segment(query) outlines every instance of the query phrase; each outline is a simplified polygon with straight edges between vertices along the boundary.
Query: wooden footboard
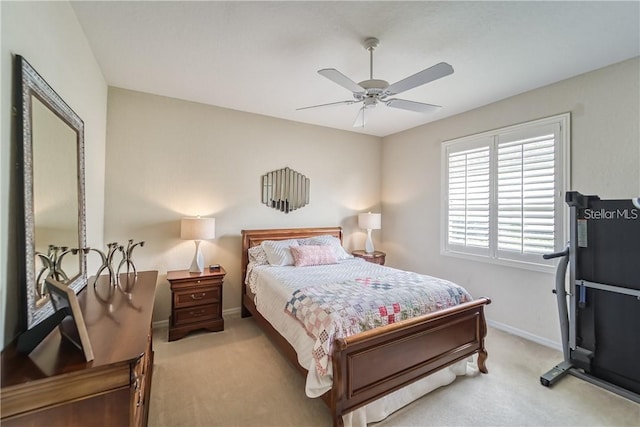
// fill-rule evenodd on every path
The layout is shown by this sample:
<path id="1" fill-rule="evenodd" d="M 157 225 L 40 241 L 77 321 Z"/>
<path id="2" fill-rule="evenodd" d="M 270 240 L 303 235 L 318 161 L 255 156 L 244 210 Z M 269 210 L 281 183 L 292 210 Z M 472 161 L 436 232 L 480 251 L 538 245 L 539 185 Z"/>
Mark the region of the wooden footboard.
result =
<path id="1" fill-rule="evenodd" d="M 342 416 L 350 412 L 463 359 L 478 353 L 477 365 L 480 371 L 487 374 L 485 363 L 487 354 L 484 344 L 486 333 L 486 324 L 483 307 L 491 302 L 489 298 L 481 298 L 467 303 L 364 332 L 345 338 L 337 339 L 333 348 L 333 388 L 322 397 L 330 408 L 335 426 L 343 426 Z M 342 239 L 342 230 L 338 227 L 328 228 L 283 229 L 273 230 L 243 230 L 242 278 L 246 277 L 247 249 L 265 240 L 276 240 L 306 237 L 328 233 Z M 306 370 L 298 364 L 295 350 L 257 311 L 252 294 L 243 283 L 242 317 L 253 315 L 257 322 L 298 370 L 306 375 Z"/>
<path id="2" fill-rule="evenodd" d="M 350 337 L 336 340 L 333 357 L 333 383 L 331 405 L 335 424 L 342 425 L 341 416 L 420 379 L 434 372 L 472 355 L 478 353 L 478 367 L 482 373 L 487 373 L 485 362 L 487 354 L 484 344 L 486 333 L 486 326 L 483 307 L 491 302 L 487 297 L 454 307 L 361 333 Z"/>

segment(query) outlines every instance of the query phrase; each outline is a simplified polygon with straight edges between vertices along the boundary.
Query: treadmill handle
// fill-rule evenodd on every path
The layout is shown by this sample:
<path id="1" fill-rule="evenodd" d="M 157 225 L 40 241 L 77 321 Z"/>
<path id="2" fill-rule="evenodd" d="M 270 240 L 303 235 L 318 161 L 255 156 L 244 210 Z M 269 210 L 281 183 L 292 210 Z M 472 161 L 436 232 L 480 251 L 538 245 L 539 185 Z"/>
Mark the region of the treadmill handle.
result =
<path id="1" fill-rule="evenodd" d="M 567 256 L 569 253 L 569 246 L 562 251 L 549 254 L 543 254 L 542 256 L 545 260 Z"/>

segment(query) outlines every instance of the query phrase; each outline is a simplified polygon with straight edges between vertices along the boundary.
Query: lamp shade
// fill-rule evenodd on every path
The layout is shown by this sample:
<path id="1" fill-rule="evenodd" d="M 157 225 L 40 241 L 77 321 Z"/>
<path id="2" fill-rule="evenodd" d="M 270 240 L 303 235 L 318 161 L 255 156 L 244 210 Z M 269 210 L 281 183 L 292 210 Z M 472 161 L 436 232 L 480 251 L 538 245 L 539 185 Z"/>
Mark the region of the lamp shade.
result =
<path id="1" fill-rule="evenodd" d="M 215 239 L 215 218 L 201 218 L 183 218 L 181 221 L 181 239 L 186 240 L 200 240 Z"/>
<path id="2" fill-rule="evenodd" d="M 362 213 L 358 214 L 358 226 L 363 229 L 373 230 L 374 229 L 381 229 L 381 213 L 373 213 L 369 212 L 367 213 Z"/>

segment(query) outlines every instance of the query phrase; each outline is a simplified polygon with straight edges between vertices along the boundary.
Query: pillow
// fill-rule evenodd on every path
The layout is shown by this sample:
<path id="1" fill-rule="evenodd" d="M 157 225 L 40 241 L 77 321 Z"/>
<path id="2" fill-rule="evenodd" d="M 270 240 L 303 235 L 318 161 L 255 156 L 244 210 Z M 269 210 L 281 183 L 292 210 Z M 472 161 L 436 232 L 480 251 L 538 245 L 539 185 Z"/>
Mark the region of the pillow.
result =
<path id="1" fill-rule="evenodd" d="M 336 264 L 338 261 L 334 250 L 331 246 L 323 245 L 311 245 L 307 246 L 292 246 L 290 250 L 296 267 L 319 265 Z"/>
<path id="2" fill-rule="evenodd" d="M 294 239 L 289 240 L 271 241 L 262 241 L 261 246 L 266 254 L 269 264 L 273 266 L 285 266 L 294 264 L 292 256 L 289 248 L 295 246 L 295 247 L 299 246 L 298 241 Z"/>
<path id="3" fill-rule="evenodd" d="M 303 246 L 317 246 L 319 245 L 332 247 L 338 260 L 342 260 L 346 259 L 353 258 L 353 256 L 347 253 L 342 246 L 340 240 L 336 237 L 329 235 L 320 235 L 322 236 L 308 237 L 310 238 L 300 239 L 298 242 Z"/>
<path id="4" fill-rule="evenodd" d="M 248 257 L 249 263 L 256 265 L 264 265 L 268 264 L 267 256 L 262 246 L 258 245 L 248 249 Z"/>

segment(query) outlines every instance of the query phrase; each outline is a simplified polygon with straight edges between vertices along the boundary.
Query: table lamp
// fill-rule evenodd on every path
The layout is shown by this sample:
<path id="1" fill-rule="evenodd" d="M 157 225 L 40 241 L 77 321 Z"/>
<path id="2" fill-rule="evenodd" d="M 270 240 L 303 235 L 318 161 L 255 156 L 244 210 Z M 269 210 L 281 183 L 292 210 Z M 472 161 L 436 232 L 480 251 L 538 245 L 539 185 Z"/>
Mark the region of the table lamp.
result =
<path id="1" fill-rule="evenodd" d="M 181 239 L 186 240 L 195 240 L 196 251 L 189 271 L 193 273 L 202 273 L 204 264 L 203 256 L 200 250 L 200 244 L 201 240 L 215 239 L 215 218 L 183 218 L 181 221 Z"/>
<path id="2" fill-rule="evenodd" d="M 381 229 L 381 214 L 368 212 L 369 213 L 360 213 L 358 216 L 358 224 L 360 228 L 367 230 L 367 238 L 365 244 L 365 253 L 373 253 L 375 250 L 372 239 L 371 235 L 372 229 Z"/>

